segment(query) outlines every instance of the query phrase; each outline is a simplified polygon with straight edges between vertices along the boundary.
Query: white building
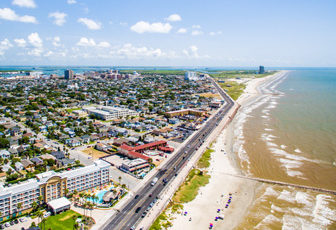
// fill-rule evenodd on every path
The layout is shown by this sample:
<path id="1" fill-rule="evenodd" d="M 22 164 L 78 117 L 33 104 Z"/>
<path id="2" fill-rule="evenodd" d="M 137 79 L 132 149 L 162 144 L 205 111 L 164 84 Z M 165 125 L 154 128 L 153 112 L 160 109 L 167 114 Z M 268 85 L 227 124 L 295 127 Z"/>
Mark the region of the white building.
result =
<path id="1" fill-rule="evenodd" d="M 67 192 L 70 193 L 74 192 L 75 190 L 79 192 L 87 189 L 105 184 L 109 182 L 109 169 L 110 165 L 104 161 L 98 160 L 91 165 L 73 170 L 57 173 L 53 171 L 49 171 L 44 173 L 38 174 L 36 179 L 31 179 L 25 182 L 7 187 L 0 186 L 0 211 L 3 217 L 7 216 L 7 217 L 27 209 L 31 208 L 34 201 L 38 203 L 41 196 L 42 202 L 48 203 L 48 202 L 65 196 Z M 21 203 L 21 205 L 17 204 Z"/>
<path id="2" fill-rule="evenodd" d="M 195 81 L 198 80 L 197 74 L 195 72 L 191 72 L 189 71 L 185 73 L 185 80 Z"/>
<path id="3" fill-rule="evenodd" d="M 116 107 L 108 106 L 97 106 L 93 107 L 89 107 L 82 110 L 88 111 L 87 112 L 88 114 L 92 114 L 104 120 L 109 120 L 122 117 L 131 116 L 138 116 L 138 112 L 125 108 Z"/>
<path id="4" fill-rule="evenodd" d="M 142 170 L 146 168 L 149 168 L 149 164 L 146 160 L 139 158 L 131 160 L 125 160 L 120 167 L 121 170 L 132 173 L 133 172 Z"/>

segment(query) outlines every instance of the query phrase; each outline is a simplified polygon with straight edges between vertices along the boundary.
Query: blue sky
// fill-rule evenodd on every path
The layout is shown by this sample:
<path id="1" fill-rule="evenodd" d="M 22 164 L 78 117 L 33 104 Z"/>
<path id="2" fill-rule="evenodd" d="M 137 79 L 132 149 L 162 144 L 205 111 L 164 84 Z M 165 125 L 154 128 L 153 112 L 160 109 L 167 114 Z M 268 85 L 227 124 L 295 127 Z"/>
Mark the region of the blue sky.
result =
<path id="1" fill-rule="evenodd" d="M 161 0 L 0 0 L 0 65 L 87 65 L 192 66 L 256 66 L 260 65 L 271 66 L 321 66 L 336 67 L 336 0 L 284 0 L 280 1 L 266 0 Z"/>

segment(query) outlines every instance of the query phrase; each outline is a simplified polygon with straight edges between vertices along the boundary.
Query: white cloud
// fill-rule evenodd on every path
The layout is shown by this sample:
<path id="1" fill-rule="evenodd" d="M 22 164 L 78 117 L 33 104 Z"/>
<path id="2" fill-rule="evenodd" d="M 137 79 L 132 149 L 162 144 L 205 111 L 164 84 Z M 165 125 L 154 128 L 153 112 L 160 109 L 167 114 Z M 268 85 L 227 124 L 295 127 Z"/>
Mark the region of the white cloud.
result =
<path id="1" fill-rule="evenodd" d="M 70 4 L 76 4 L 78 2 L 75 0 L 67 0 L 67 3 Z"/>
<path id="2" fill-rule="evenodd" d="M 43 42 L 41 38 L 40 38 L 38 33 L 34 32 L 36 33 L 31 33 L 28 37 L 28 42 L 34 47 L 41 48 L 43 46 Z"/>
<path id="3" fill-rule="evenodd" d="M 36 8 L 36 4 L 35 4 L 34 0 L 13 0 L 12 4 L 15 5 L 22 7 L 32 8 Z"/>
<path id="4" fill-rule="evenodd" d="M 52 51 L 49 51 L 43 55 L 46 57 L 48 57 L 54 54 Z"/>
<path id="5" fill-rule="evenodd" d="M 28 50 L 28 55 L 33 56 L 41 56 L 41 55 L 43 51 L 43 49 L 41 48 L 35 48 L 31 49 L 29 52 Z"/>
<path id="6" fill-rule="evenodd" d="M 188 31 L 184 28 L 180 28 L 177 32 L 177 33 L 184 34 Z"/>
<path id="7" fill-rule="evenodd" d="M 191 34 L 192 35 L 194 36 L 201 35 L 204 33 L 200 30 L 193 30 Z"/>
<path id="8" fill-rule="evenodd" d="M 99 47 L 106 48 L 110 47 L 110 44 L 107 42 L 103 42 L 105 41 L 98 43 L 97 46 Z"/>
<path id="9" fill-rule="evenodd" d="M 95 41 L 91 38 L 92 39 L 85 38 L 87 37 L 82 37 L 81 39 L 80 37 L 79 43 L 78 41 L 76 45 L 79 46 L 89 47 L 96 46 L 96 45 Z"/>
<path id="10" fill-rule="evenodd" d="M 104 41 L 97 43 L 93 40 L 95 39 L 90 38 L 82 37 L 77 43 L 76 45 L 78 46 L 87 47 L 91 47 L 106 48 L 110 47 L 110 43 L 109 43 L 105 41 Z"/>
<path id="11" fill-rule="evenodd" d="M 199 25 L 192 25 L 192 28 L 195 29 L 200 29 L 202 27 Z"/>
<path id="12" fill-rule="evenodd" d="M 26 46 L 26 42 L 25 39 L 14 39 L 14 41 L 17 45 L 19 47 L 25 47 Z"/>
<path id="13" fill-rule="evenodd" d="M 65 19 L 67 15 L 67 14 L 60 12 L 52 12 L 54 13 L 50 13 L 49 16 L 49 17 L 54 18 L 54 22 L 53 23 L 59 26 L 62 26 L 66 21 L 66 19 Z"/>
<path id="14" fill-rule="evenodd" d="M 120 22 L 120 25 L 123 26 L 128 26 L 128 23 L 126 22 Z"/>
<path id="15" fill-rule="evenodd" d="M 190 46 L 188 49 L 184 49 L 183 48 L 182 53 L 189 58 L 193 58 L 197 59 L 204 58 L 209 58 L 209 56 L 207 55 L 202 55 L 204 56 L 199 55 L 198 51 L 198 47 L 194 45 Z"/>
<path id="16" fill-rule="evenodd" d="M 101 29 L 101 23 L 99 22 L 95 22 L 95 21 L 88 18 L 79 18 L 78 21 L 79 23 L 83 23 L 82 24 L 87 26 L 89 28 L 87 29 L 93 30 L 97 30 Z"/>
<path id="17" fill-rule="evenodd" d="M 4 55 L 4 51 L 7 50 L 13 46 L 7 38 L 3 40 L 0 42 L 0 56 Z"/>
<path id="18" fill-rule="evenodd" d="M 160 23 L 162 22 L 151 23 L 143 21 L 140 21 L 129 28 L 133 31 L 141 34 L 146 32 L 153 33 L 169 33 L 172 28 L 172 26 L 168 23 Z"/>
<path id="19" fill-rule="evenodd" d="M 134 58 L 153 57 L 161 57 L 166 55 L 161 49 L 157 48 L 157 49 L 145 47 L 136 47 L 129 43 L 125 44 L 120 48 L 116 50 L 111 51 L 111 55 L 115 55 L 119 57 L 122 56 L 120 57 Z"/>
<path id="20" fill-rule="evenodd" d="M 37 23 L 37 21 L 35 17 L 34 16 L 30 16 L 26 15 L 22 16 L 17 15 L 12 9 L 8 8 L 0 8 L 0 19 L 2 19 L 12 21 L 17 21 L 27 23 Z"/>
<path id="21" fill-rule="evenodd" d="M 221 35 L 222 33 L 222 31 L 218 31 L 216 32 L 210 32 L 209 34 L 210 36 Z"/>
<path id="22" fill-rule="evenodd" d="M 168 21 L 174 22 L 179 21 L 183 20 L 182 19 L 180 15 L 176 14 L 173 14 L 171 15 L 167 18 L 165 19 Z"/>
<path id="23" fill-rule="evenodd" d="M 61 46 L 60 41 L 60 37 L 57 36 L 53 38 L 52 41 L 53 46 L 57 47 Z"/>

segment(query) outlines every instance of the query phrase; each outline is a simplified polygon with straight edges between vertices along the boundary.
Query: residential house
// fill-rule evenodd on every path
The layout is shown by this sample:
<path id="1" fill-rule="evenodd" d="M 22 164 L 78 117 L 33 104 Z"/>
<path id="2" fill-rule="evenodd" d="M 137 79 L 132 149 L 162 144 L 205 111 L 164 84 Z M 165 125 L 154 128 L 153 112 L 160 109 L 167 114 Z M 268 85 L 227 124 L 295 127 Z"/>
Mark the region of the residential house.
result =
<path id="1" fill-rule="evenodd" d="M 23 170 L 24 168 L 23 164 L 20 162 L 16 162 L 15 165 L 16 170 L 19 171 Z"/>
<path id="2" fill-rule="evenodd" d="M 35 157 L 31 159 L 31 163 L 32 162 L 36 165 L 42 165 L 43 164 L 43 160 L 37 157 Z"/>
<path id="3" fill-rule="evenodd" d="M 82 143 L 88 144 L 90 141 L 90 136 L 89 135 L 85 135 L 81 137 L 80 137 L 82 141 Z"/>
<path id="4" fill-rule="evenodd" d="M 81 139 L 77 138 L 69 138 L 71 139 L 66 139 L 65 144 L 66 144 L 72 147 L 80 146 L 81 144 Z"/>
<path id="5" fill-rule="evenodd" d="M 0 153 L 0 157 L 4 159 L 6 159 L 10 158 L 11 153 L 9 151 L 5 150 L 1 150 Z"/>
<path id="6" fill-rule="evenodd" d="M 10 130 L 10 135 L 13 136 L 17 136 L 21 134 L 22 132 L 21 133 L 21 128 L 20 127 L 16 125 L 17 126 L 15 126 L 11 128 L 10 128 L 9 132 Z"/>

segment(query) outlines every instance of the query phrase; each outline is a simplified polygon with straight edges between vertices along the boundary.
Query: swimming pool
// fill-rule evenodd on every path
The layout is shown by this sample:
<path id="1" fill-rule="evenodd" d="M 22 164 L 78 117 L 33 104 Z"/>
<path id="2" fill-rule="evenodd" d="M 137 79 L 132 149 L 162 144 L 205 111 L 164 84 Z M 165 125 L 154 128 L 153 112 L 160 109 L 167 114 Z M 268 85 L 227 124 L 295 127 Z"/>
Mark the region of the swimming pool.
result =
<path id="1" fill-rule="evenodd" d="M 95 194 L 98 198 L 98 200 L 90 199 L 92 198 L 87 198 L 86 200 L 94 203 L 101 204 L 103 203 L 103 197 L 105 193 L 109 191 L 113 188 L 115 187 L 113 186 L 112 186 L 107 189 L 101 190 L 95 193 Z"/>

